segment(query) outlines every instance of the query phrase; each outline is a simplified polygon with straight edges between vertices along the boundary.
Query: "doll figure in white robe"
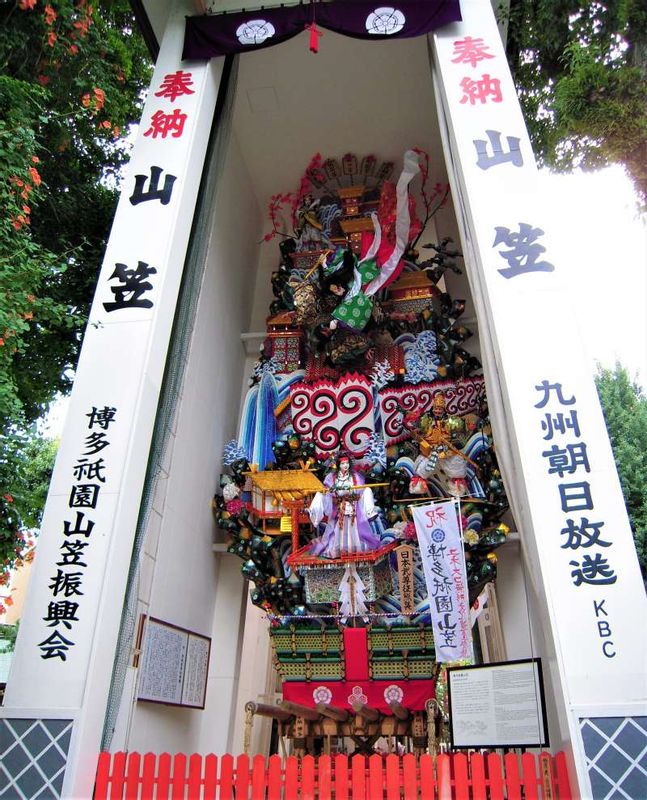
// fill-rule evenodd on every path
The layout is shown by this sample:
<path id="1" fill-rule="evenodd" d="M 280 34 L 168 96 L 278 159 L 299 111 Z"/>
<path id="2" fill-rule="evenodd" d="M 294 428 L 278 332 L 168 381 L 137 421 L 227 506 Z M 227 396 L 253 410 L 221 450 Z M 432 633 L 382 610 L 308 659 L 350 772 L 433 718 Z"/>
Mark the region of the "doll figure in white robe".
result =
<path id="1" fill-rule="evenodd" d="M 322 521 L 326 522 L 323 534 L 313 541 L 310 553 L 325 558 L 336 558 L 345 554 L 371 551 L 380 548 L 380 540 L 371 528 L 370 521 L 377 516 L 373 494 L 370 488 L 364 486 L 364 479 L 358 472 L 352 471 L 349 456 L 342 456 L 339 460 L 337 470 L 328 474 L 324 480 L 327 492 L 318 492 L 314 497 L 309 508 L 310 518 L 315 530 Z"/>

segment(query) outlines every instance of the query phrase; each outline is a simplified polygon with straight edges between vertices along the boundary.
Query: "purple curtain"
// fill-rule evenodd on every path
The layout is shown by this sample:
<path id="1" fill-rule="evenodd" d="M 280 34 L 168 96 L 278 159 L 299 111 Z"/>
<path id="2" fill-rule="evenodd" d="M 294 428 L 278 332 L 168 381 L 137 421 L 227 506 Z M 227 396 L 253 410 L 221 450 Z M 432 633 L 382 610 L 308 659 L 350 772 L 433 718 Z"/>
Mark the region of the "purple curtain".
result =
<path id="1" fill-rule="evenodd" d="M 383 5 L 377 0 L 334 0 L 333 2 L 301 4 L 289 7 L 268 8 L 256 11 L 187 17 L 183 59 L 202 59 L 260 49 L 278 44 L 302 32 L 314 22 L 319 27 L 360 39 L 377 40 L 418 36 L 452 22 L 461 20 L 459 0 L 390 0 L 394 5 Z"/>

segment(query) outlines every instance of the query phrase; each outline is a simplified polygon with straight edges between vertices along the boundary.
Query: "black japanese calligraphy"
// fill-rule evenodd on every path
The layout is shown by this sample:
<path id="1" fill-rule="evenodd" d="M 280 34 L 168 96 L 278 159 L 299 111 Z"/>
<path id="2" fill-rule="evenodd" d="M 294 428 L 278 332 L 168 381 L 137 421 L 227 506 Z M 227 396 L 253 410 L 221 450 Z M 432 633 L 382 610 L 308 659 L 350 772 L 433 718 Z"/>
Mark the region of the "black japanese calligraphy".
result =
<path id="1" fill-rule="evenodd" d="M 157 270 L 140 260 L 136 269 L 131 269 L 125 264 L 117 263 L 109 280 L 117 280 L 122 284 L 118 286 L 110 286 L 115 298 L 114 301 L 102 303 L 105 309 L 109 313 L 119 310 L 131 308 L 153 308 L 153 302 L 149 299 L 144 299 L 143 295 L 152 290 L 154 286 L 146 279 L 150 276 L 156 274 Z"/>
<path id="2" fill-rule="evenodd" d="M 163 187 L 159 188 L 159 182 L 162 172 L 162 168 L 157 166 L 150 167 L 150 177 L 143 174 L 139 174 L 135 175 L 135 186 L 132 194 L 129 198 L 130 204 L 135 205 L 148 201 L 159 201 L 161 205 L 168 205 L 171 199 L 174 182 L 178 178 L 170 173 L 165 176 Z M 149 181 L 149 189 L 145 190 L 146 181 Z"/>

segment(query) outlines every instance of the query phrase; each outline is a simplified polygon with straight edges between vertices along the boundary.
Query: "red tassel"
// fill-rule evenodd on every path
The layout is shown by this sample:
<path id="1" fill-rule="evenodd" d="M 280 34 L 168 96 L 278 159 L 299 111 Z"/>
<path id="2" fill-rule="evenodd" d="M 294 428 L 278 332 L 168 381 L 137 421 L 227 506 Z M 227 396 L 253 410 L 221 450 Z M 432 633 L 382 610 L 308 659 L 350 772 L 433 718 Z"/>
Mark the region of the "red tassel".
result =
<path id="1" fill-rule="evenodd" d="M 305 29 L 310 31 L 309 48 L 312 53 L 318 53 L 319 49 L 319 37 L 323 35 L 323 33 L 317 29 L 314 19 L 313 22 L 305 25 Z"/>

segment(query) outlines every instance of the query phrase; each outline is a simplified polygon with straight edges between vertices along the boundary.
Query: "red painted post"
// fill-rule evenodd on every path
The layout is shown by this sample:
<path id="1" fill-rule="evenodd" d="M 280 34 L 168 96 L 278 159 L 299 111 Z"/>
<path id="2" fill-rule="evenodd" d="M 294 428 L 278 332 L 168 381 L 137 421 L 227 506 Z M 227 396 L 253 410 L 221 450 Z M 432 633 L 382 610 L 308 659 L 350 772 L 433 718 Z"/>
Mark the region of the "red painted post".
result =
<path id="1" fill-rule="evenodd" d="M 173 764 L 171 780 L 171 800 L 184 800 L 186 784 L 186 765 L 187 759 L 185 754 L 181 753 L 176 753 L 173 759 Z"/>
<path id="2" fill-rule="evenodd" d="M 204 774 L 204 800 L 216 800 L 217 796 L 218 779 L 217 775 L 218 765 L 218 758 L 213 754 L 209 754 L 205 757 Z"/>
<path id="3" fill-rule="evenodd" d="M 248 796 L 250 781 L 249 758 L 246 754 L 239 754 L 236 760 L 236 765 L 234 782 L 235 796 L 236 800 L 248 800 Z"/>
<path id="4" fill-rule="evenodd" d="M 294 756 L 290 756 L 286 759 L 285 770 L 285 789 L 284 796 L 285 800 L 298 800 L 299 783 L 298 766 L 298 759 Z"/>
<path id="5" fill-rule="evenodd" d="M 156 796 L 159 797 L 167 798 L 170 786 L 171 764 L 171 756 L 167 753 L 162 753 L 157 758 L 158 767 L 157 786 L 157 791 Z"/>
<path id="6" fill-rule="evenodd" d="M 559 800 L 572 800 L 573 796 L 571 790 L 566 758 L 566 755 L 562 750 L 555 755 L 555 767 L 557 779 L 558 796 Z"/>
<path id="7" fill-rule="evenodd" d="M 200 754 L 195 753 L 190 755 L 189 760 L 189 764 L 187 784 L 187 800 L 201 800 L 202 796 L 202 765 L 203 759 Z"/>
<path id="8" fill-rule="evenodd" d="M 332 796 L 332 761 L 330 755 L 321 755 L 318 760 L 318 800 L 331 800 Z"/>
<path id="9" fill-rule="evenodd" d="M 423 753 L 420 757 L 420 800 L 435 800 L 436 796 L 436 778 L 434 774 L 434 758 L 427 753 Z M 402 758 L 402 765 L 404 773 L 404 795 L 407 800 L 411 797 L 416 797 L 416 757 L 410 753 Z"/>
<path id="10" fill-rule="evenodd" d="M 472 794 L 472 800 L 487 800 L 484 756 L 478 753 L 474 753 L 470 755 L 469 763 L 471 780 Z"/>
<path id="11" fill-rule="evenodd" d="M 267 783 L 266 778 L 266 772 L 265 757 L 257 753 L 252 760 L 251 785 L 251 800 L 265 800 L 265 792 Z"/>
<path id="12" fill-rule="evenodd" d="M 231 800 L 232 796 L 234 781 L 234 763 L 233 756 L 229 754 L 226 754 L 221 757 L 220 766 L 220 793 L 218 796 L 219 800 Z"/>
<path id="13" fill-rule="evenodd" d="M 123 796 L 127 754 L 120 751 L 113 754 L 112 763 L 112 772 L 110 780 L 110 793 L 108 797 L 120 800 Z"/>
<path id="14" fill-rule="evenodd" d="M 398 756 L 394 754 L 389 754 L 386 758 L 386 794 L 387 800 L 400 800 L 400 788 L 401 784 L 400 777 L 400 760 Z"/>
<path id="15" fill-rule="evenodd" d="M 521 800 L 521 782 L 519 774 L 518 760 L 516 754 L 512 753 L 508 753 L 504 755 L 505 775 L 505 784 L 507 791 L 508 800 Z"/>
<path id="16" fill-rule="evenodd" d="M 140 754 L 136 752 L 132 752 L 128 754 L 126 770 L 125 791 L 125 800 L 138 800 L 139 796 L 140 780 Z"/>
<path id="17" fill-rule="evenodd" d="M 354 755 L 351 759 L 352 791 L 352 800 L 366 800 L 366 770 L 365 757 L 362 755 Z"/>
<path id="18" fill-rule="evenodd" d="M 315 763 L 314 759 L 310 754 L 303 757 L 301 764 L 301 800 L 315 800 L 316 785 L 315 776 Z"/>
<path id="19" fill-rule="evenodd" d="M 452 795 L 452 800 L 469 800 L 469 786 L 468 765 L 467 756 L 462 753 L 457 753 L 452 757 L 454 772 L 454 792 Z"/>
<path id="20" fill-rule="evenodd" d="M 383 771 L 383 757 L 376 753 L 369 757 L 368 762 L 369 771 L 368 782 L 368 797 L 371 800 L 383 800 L 384 794 L 385 781 Z"/>
<path id="21" fill-rule="evenodd" d="M 504 800 L 504 783 L 501 756 L 497 753 L 489 753 L 487 756 L 487 764 L 488 780 L 490 792 L 490 800 Z"/>
<path id="22" fill-rule="evenodd" d="M 336 755 L 334 761 L 334 787 L 336 800 L 348 800 L 349 796 L 348 760 L 346 755 Z"/>
<path id="23" fill-rule="evenodd" d="M 538 785 L 539 784 L 536 767 L 536 760 L 534 755 L 530 753 L 524 753 L 522 756 L 522 768 L 524 792 L 524 797 L 528 800 L 539 800 Z"/>
<path id="24" fill-rule="evenodd" d="M 141 783 L 140 800 L 153 800 L 155 789 L 157 756 L 153 753 L 148 752 L 143 756 L 142 779 Z"/>
<path id="25" fill-rule="evenodd" d="M 281 757 L 276 754 L 271 756 L 269 760 L 268 777 L 268 800 L 281 800 L 282 796 L 282 781 L 283 777 Z"/>
<path id="26" fill-rule="evenodd" d="M 94 796 L 95 800 L 107 800 L 110 776 L 111 754 L 107 752 L 101 752 L 99 755 L 95 785 Z"/>
<path id="27" fill-rule="evenodd" d="M 454 782 L 452 774 L 452 761 L 450 755 L 441 753 L 436 757 L 436 770 L 437 790 L 438 800 L 455 800 L 454 789 Z"/>

